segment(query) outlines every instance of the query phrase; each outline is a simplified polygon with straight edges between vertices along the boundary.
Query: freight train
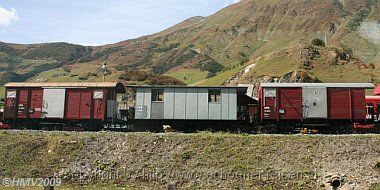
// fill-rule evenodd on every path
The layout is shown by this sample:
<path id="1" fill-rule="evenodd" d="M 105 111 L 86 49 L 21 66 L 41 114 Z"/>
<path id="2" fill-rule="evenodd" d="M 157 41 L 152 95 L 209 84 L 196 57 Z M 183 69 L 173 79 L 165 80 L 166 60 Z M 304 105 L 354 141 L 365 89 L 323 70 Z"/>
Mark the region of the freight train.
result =
<path id="1" fill-rule="evenodd" d="M 5 88 L 5 95 L 1 111 L 2 117 L 0 128 L 17 128 L 69 130 L 103 130 L 101 129 L 136 131 L 146 130 L 157 131 L 170 127 L 183 131 L 193 131 L 201 129 L 232 130 L 287 132 L 298 130 L 312 129 L 333 131 L 350 131 L 354 129 L 369 129 L 374 130 L 379 128 L 380 88 L 375 89 L 373 96 L 366 97 L 366 90 L 375 88 L 373 84 L 367 83 L 261 83 L 258 89 L 258 99 L 253 98 L 247 95 L 248 87 L 208 87 L 186 86 L 127 86 L 117 82 L 92 82 L 88 83 L 6 83 Z"/>

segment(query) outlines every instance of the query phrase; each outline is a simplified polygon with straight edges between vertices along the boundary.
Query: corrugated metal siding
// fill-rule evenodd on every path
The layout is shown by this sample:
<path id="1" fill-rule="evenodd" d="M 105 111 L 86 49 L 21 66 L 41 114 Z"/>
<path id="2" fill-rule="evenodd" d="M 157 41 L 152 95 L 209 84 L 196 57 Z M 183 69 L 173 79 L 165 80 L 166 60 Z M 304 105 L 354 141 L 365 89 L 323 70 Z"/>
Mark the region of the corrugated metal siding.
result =
<path id="1" fill-rule="evenodd" d="M 208 88 L 163 88 L 164 90 L 163 111 L 162 109 L 163 116 L 158 116 L 159 112 L 162 108 L 154 107 L 154 118 L 153 115 L 153 103 L 155 107 L 157 102 L 151 102 L 150 96 L 151 88 L 144 87 L 144 88 L 136 88 L 136 112 L 135 119 L 163 119 L 187 119 L 210 119 L 237 120 L 237 92 L 235 88 L 222 89 L 221 96 L 221 102 L 217 103 L 208 103 Z M 143 114 L 139 114 L 139 110 L 144 110 L 146 106 L 146 110 L 151 110 L 151 117 L 146 117 L 142 117 Z M 147 94 L 149 91 L 149 97 Z"/>
<path id="2" fill-rule="evenodd" d="M 229 89 L 229 96 L 228 105 L 229 103 L 228 108 L 228 119 L 231 120 L 236 120 L 237 118 L 237 90 L 235 89 Z"/>
<path id="3" fill-rule="evenodd" d="M 351 109 L 350 90 L 347 88 L 328 88 L 327 93 L 328 91 L 328 111 L 329 119 L 351 119 Z"/>
<path id="4" fill-rule="evenodd" d="M 298 119 L 302 119 L 303 115 L 302 104 L 302 88 L 279 88 L 278 90 L 279 100 L 279 104 L 278 108 L 280 119 L 287 120 L 291 119 L 294 120 Z M 280 113 L 280 110 L 284 110 L 284 113 Z"/>
<path id="5" fill-rule="evenodd" d="M 164 91 L 164 119 L 174 119 L 174 88 L 165 88 Z"/>
<path id="6" fill-rule="evenodd" d="M 198 90 L 195 88 L 187 88 L 186 91 L 186 119 L 197 119 L 198 117 L 198 105 L 195 103 L 198 102 L 198 95 L 197 97 Z"/>
<path id="7" fill-rule="evenodd" d="M 204 88 L 199 88 L 198 91 L 198 119 L 208 119 L 209 111 L 209 109 L 208 104 L 209 106 L 208 99 L 208 89 Z"/>
<path id="8" fill-rule="evenodd" d="M 174 110 L 174 118 L 177 119 L 185 119 L 186 117 L 186 89 L 182 88 L 177 88 L 175 89 Z"/>
<path id="9" fill-rule="evenodd" d="M 221 103 L 209 103 L 209 119 L 212 120 L 220 120 L 221 118 Z"/>
<path id="10" fill-rule="evenodd" d="M 366 114 L 365 95 L 365 90 L 363 89 L 351 89 L 351 93 L 353 110 L 353 119 L 358 120 L 362 120 L 366 119 Z"/>
<path id="11" fill-rule="evenodd" d="M 42 105 L 43 95 L 43 90 L 41 89 L 32 89 L 31 92 L 31 99 L 30 108 L 32 111 L 29 116 L 31 118 L 41 118 Z"/>
<path id="12" fill-rule="evenodd" d="M 136 91 L 136 105 L 137 105 L 141 106 L 144 105 L 144 89 L 140 88 L 139 87 Z"/>
<path id="13" fill-rule="evenodd" d="M 29 91 L 24 89 L 18 91 L 18 102 L 17 109 L 18 107 L 17 117 L 20 118 L 27 118 L 28 109 Z"/>
<path id="14" fill-rule="evenodd" d="M 229 89 L 221 89 L 221 119 L 225 120 L 229 120 L 229 96 L 230 94 Z"/>
<path id="15" fill-rule="evenodd" d="M 164 103 L 162 102 L 152 102 L 151 111 L 151 119 L 163 119 L 164 117 Z"/>
<path id="16" fill-rule="evenodd" d="M 117 102 L 114 100 L 107 100 L 107 118 L 115 118 L 117 115 Z"/>
<path id="17" fill-rule="evenodd" d="M 144 89 L 144 106 L 146 106 L 146 112 L 147 118 L 150 118 L 151 114 L 151 89 Z"/>
<path id="18" fill-rule="evenodd" d="M 141 88 L 137 88 L 136 91 L 136 109 L 135 118 L 138 119 L 147 119 L 147 112 L 144 100 L 145 100 L 145 89 Z"/>

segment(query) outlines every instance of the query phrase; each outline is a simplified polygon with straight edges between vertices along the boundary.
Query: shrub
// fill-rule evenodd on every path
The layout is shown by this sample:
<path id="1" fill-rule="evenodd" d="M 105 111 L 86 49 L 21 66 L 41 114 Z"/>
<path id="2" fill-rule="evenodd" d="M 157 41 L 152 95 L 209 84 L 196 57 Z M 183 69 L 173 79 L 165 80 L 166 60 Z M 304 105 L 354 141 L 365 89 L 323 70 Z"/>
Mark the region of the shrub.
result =
<path id="1" fill-rule="evenodd" d="M 126 74 L 121 74 L 118 78 L 118 79 L 128 81 L 132 80 L 131 79 L 130 75 Z"/>
<path id="2" fill-rule="evenodd" d="M 97 77 L 99 76 L 95 73 L 89 72 L 88 74 L 87 72 L 87 77 L 91 77 L 92 76 Z"/>
<path id="3" fill-rule="evenodd" d="M 361 11 L 360 9 L 357 15 L 356 15 L 354 19 L 349 22 L 348 25 L 352 30 L 357 30 L 360 26 L 363 21 L 369 16 L 370 12 L 369 10 L 363 9 Z"/>
<path id="4" fill-rule="evenodd" d="M 115 69 L 115 70 L 119 71 L 123 71 L 128 70 L 128 66 L 126 65 L 118 65 L 114 67 Z"/>
<path id="5" fill-rule="evenodd" d="M 199 66 L 201 70 L 206 71 L 208 71 L 212 73 L 217 73 L 223 70 L 224 68 L 224 66 L 213 60 L 209 60 L 207 61 L 203 61 L 199 63 L 198 62 L 198 66 Z"/>
<path id="6" fill-rule="evenodd" d="M 62 67 L 64 72 L 70 73 L 71 71 L 69 67 L 65 66 Z"/>
<path id="7" fill-rule="evenodd" d="M 380 162 L 378 162 L 375 164 L 375 168 L 380 169 Z"/>
<path id="8" fill-rule="evenodd" d="M 87 80 L 88 78 L 84 76 L 82 76 L 77 79 L 81 80 Z"/>
<path id="9" fill-rule="evenodd" d="M 324 47 L 325 46 L 325 42 L 322 40 L 318 38 L 314 38 L 316 39 L 313 39 L 311 43 L 312 43 L 312 45 Z"/>
<path id="10" fill-rule="evenodd" d="M 215 73 L 209 72 L 206 77 L 206 78 L 210 78 L 216 76 Z"/>

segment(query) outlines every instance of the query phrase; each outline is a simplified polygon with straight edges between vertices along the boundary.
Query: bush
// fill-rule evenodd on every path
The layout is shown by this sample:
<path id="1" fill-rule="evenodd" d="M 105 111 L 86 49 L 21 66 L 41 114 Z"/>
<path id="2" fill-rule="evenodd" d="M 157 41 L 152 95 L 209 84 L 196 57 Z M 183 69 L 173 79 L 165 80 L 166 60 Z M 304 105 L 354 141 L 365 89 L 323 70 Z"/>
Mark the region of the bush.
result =
<path id="1" fill-rule="evenodd" d="M 377 162 L 375 166 L 375 168 L 376 168 L 380 169 L 380 162 Z"/>
<path id="2" fill-rule="evenodd" d="M 181 81 L 171 77 L 167 76 L 154 76 L 150 78 L 148 82 L 149 85 L 170 85 L 183 86 L 187 85 L 185 83 Z"/>
<path id="3" fill-rule="evenodd" d="M 87 80 L 88 78 L 84 76 L 82 76 L 77 79 L 81 80 Z"/>
<path id="4" fill-rule="evenodd" d="M 123 71 L 128 70 L 128 66 L 126 65 L 118 65 L 114 67 L 115 69 L 115 70 L 119 71 Z"/>
<path id="5" fill-rule="evenodd" d="M 349 27 L 353 30 L 357 30 L 360 26 L 363 21 L 369 16 L 370 12 L 369 10 L 363 9 L 361 10 L 360 10 L 353 20 L 351 20 L 348 24 Z"/>
<path id="6" fill-rule="evenodd" d="M 312 43 L 312 45 L 324 47 L 325 46 L 325 42 L 322 40 L 318 38 L 314 38 L 316 39 L 313 39 L 311 43 Z"/>
<path id="7" fill-rule="evenodd" d="M 87 77 L 91 77 L 92 76 L 97 77 L 99 76 L 95 73 L 93 73 L 89 72 L 88 74 L 87 72 Z"/>
<path id="8" fill-rule="evenodd" d="M 209 60 L 207 61 L 203 61 L 199 63 L 198 62 L 198 66 L 199 66 L 201 70 L 206 71 L 208 71 L 212 73 L 217 73 L 223 70 L 224 68 L 224 66 L 213 60 Z"/>
<path id="9" fill-rule="evenodd" d="M 216 76 L 215 73 L 209 72 L 206 77 L 206 78 L 210 78 Z"/>
<path id="10" fill-rule="evenodd" d="M 131 81 L 131 79 L 130 75 L 126 74 L 121 74 L 118 78 L 118 79 L 127 81 Z"/>
<path id="11" fill-rule="evenodd" d="M 71 71 L 69 67 L 65 66 L 62 67 L 64 72 L 70 73 Z"/>

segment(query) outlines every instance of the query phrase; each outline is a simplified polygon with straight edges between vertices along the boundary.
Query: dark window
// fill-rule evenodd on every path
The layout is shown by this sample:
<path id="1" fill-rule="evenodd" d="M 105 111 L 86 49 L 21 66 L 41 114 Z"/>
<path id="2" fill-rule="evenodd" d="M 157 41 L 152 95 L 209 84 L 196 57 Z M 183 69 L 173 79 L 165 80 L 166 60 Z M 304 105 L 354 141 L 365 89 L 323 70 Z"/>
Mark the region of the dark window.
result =
<path id="1" fill-rule="evenodd" d="M 163 89 L 152 89 L 152 101 L 163 101 L 164 96 Z"/>
<path id="2" fill-rule="evenodd" d="M 380 113 L 380 103 L 377 103 L 377 112 Z"/>
<path id="3" fill-rule="evenodd" d="M 374 108 L 373 103 L 367 103 L 366 108 L 367 106 L 367 113 L 369 114 L 373 114 L 374 112 Z"/>
<path id="4" fill-rule="evenodd" d="M 209 102 L 220 102 L 221 100 L 221 90 L 219 89 L 210 89 L 208 92 Z"/>

